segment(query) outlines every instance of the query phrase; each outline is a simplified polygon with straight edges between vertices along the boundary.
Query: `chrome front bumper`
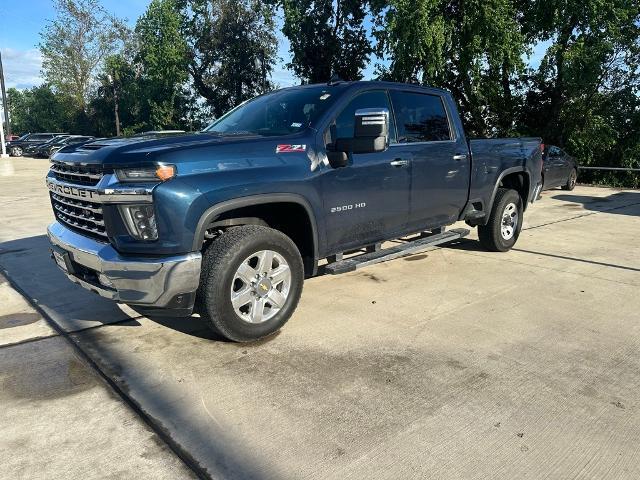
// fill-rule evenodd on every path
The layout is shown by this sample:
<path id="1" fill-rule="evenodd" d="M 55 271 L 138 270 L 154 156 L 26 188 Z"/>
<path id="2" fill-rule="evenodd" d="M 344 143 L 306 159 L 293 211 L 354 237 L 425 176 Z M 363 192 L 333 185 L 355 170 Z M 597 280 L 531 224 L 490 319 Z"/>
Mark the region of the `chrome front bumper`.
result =
<path id="1" fill-rule="evenodd" d="M 194 252 L 183 255 L 155 258 L 122 256 L 110 245 L 79 234 L 65 227 L 57 222 L 53 222 L 47 229 L 51 244 L 67 253 L 71 261 L 71 265 L 76 264 L 83 270 L 82 274 L 73 270 L 65 272 L 70 280 L 104 297 L 123 303 L 158 308 L 184 308 L 182 297 L 187 301 L 192 300 L 198 287 L 201 267 L 201 253 Z M 91 272 L 95 272 L 94 279 Z"/>

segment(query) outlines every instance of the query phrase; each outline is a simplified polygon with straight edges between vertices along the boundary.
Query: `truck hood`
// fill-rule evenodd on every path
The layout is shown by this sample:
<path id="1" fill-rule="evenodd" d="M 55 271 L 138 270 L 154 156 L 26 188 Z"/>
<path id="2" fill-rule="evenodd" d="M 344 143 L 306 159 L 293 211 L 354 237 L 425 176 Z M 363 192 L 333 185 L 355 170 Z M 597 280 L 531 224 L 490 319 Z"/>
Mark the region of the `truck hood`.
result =
<path id="1" fill-rule="evenodd" d="M 54 154 L 52 160 L 66 162 L 101 165 L 105 168 L 136 166 L 157 162 L 171 163 L 185 166 L 178 170 L 182 172 L 195 169 L 202 171 L 202 165 L 206 163 L 211 171 L 212 164 L 217 169 L 227 169 L 229 163 L 238 167 L 242 164 L 247 168 L 257 159 L 278 158 L 276 152 L 278 145 L 300 145 L 305 147 L 294 153 L 307 153 L 307 147 L 312 138 L 309 132 L 279 137 L 267 137 L 255 135 L 223 135 L 215 133 L 202 132 L 196 133 L 165 136 L 153 135 L 127 138 L 121 137 L 65 147 Z"/>

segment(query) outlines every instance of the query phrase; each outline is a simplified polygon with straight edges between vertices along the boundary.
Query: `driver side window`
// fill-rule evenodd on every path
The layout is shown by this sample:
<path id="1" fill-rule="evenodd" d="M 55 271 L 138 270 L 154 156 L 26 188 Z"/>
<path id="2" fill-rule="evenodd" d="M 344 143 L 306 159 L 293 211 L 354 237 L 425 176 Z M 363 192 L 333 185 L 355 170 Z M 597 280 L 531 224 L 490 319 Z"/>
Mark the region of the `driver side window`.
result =
<path id="1" fill-rule="evenodd" d="M 350 138 L 354 136 L 355 120 L 355 112 L 360 109 L 369 108 L 386 108 L 389 112 L 389 143 L 396 143 L 396 138 L 395 125 L 387 92 L 383 90 L 371 90 L 359 94 L 351 100 L 331 124 L 325 133 L 324 137 L 326 145 L 334 142 L 336 138 Z"/>

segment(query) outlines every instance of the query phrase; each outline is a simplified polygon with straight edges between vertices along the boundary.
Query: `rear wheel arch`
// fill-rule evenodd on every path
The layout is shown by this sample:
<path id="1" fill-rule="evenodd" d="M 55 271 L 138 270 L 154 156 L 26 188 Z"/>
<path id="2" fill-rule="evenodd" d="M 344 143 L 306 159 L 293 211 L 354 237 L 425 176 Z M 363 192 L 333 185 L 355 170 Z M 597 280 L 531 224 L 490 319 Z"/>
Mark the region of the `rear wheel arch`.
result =
<path id="1" fill-rule="evenodd" d="M 526 210 L 531 189 L 529 173 L 522 167 L 514 167 L 505 170 L 501 174 L 493 189 L 491 200 L 487 208 L 490 210 L 493 206 L 496 196 L 496 194 L 499 188 L 507 188 L 515 190 L 520 196 L 522 200 L 523 209 Z"/>
<path id="2" fill-rule="evenodd" d="M 303 259 L 306 276 L 312 276 L 316 274 L 318 255 L 318 243 L 317 224 L 311 207 L 304 197 L 294 194 L 274 194 L 243 197 L 220 203 L 208 209 L 202 216 L 197 226 L 194 239 L 193 250 L 201 250 L 206 240 L 205 235 L 208 230 L 217 228 L 224 229 L 230 227 L 248 225 L 268 226 L 280 231 L 292 239 L 298 248 Z"/>

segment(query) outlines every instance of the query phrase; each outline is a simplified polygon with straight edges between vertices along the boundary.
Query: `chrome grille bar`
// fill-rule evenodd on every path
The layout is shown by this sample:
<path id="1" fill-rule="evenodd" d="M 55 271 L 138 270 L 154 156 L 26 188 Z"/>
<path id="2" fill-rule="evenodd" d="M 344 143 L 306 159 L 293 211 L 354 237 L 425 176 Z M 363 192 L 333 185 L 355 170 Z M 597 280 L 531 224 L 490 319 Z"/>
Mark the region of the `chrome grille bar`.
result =
<path id="1" fill-rule="evenodd" d="M 52 161 L 50 169 L 54 174 L 57 179 L 83 185 L 96 185 L 104 175 L 100 166 L 78 165 L 70 165 L 60 162 Z"/>
<path id="2" fill-rule="evenodd" d="M 53 204 L 54 208 L 65 215 L 72 217 L 75 219 L 91 222 L 97 225 L 104 226 L 104 221 L 94 217 L 86 217 L 82 215 L 65 208 L 58 204 Z"/>
<path id="3" fill-rule="evenodd" d="M 81 222 L 65 215 L 59 212 L 56 212 L 56 218 L 63 223 L 74 228 L 80 229 L 91 233 L 97 236 L 102 237 L 106 240 L 107 236 L 103 228 L 97 226 L 93 227 L 86 222 Z"/>
<path id="4" fill-rule="evenodd" d="M 100 214 L 102 213 L 102 209 L 99 204 L 89 202 L 85 202 L 61 196 L 62 195 L 54 194 L 52 192 L 52 197 L 59 203 L 69 206 L 91 211 L 91 212 Z"/>

